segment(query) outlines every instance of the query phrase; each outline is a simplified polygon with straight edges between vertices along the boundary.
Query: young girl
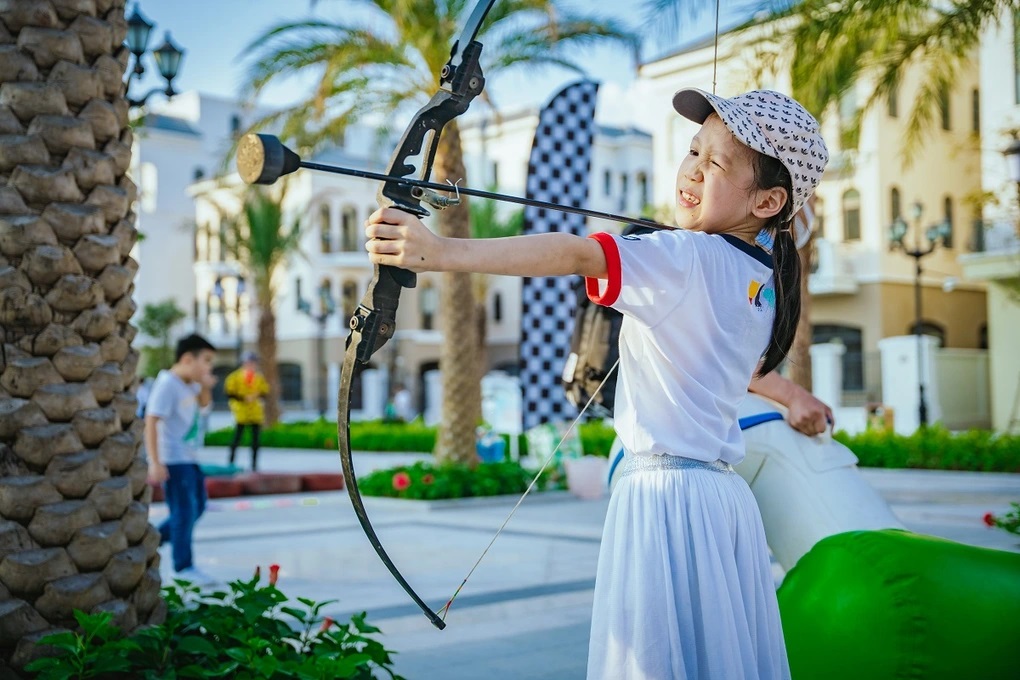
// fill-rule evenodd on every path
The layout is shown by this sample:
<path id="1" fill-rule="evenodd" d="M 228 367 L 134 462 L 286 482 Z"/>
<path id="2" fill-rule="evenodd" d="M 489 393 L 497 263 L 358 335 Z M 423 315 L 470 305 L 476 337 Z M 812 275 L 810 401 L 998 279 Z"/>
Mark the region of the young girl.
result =
<path id="1" fill-rule="evenodd" d="M 490 240 L 444 239 L 433 234 L 414 216 L 389 208 L 371 215 L 366 230 L 371 261 L 418 271 L 465 271 L 524 276 L 583 275 L 590 299 L 623 312 L 615 426 L 628 454 L 609 506 L 598 565 L 588 667 L 589 680 L 720 680 L 788 678 L 789 671 L 762 521 L 750 490 L 732 468 L 745 454 L 736 411 L 754 374 L 765 375 L 777 367 L 791 345 L 799 314 L 799 269 L 791 221 L 818 184 L 828 157 L 817 123 L 796 101 L 774 91 L 754 91 L 728 99 L 694 89 L 683 89 L 672 99 L 676 112 L 702 125 L 677 173 L 675 195 L 677 228 L 639 237 L 596 234 L 588 238 L 556 233 Z M 763 228 L 775 239 L 771 255 L 754 243 Z"/>

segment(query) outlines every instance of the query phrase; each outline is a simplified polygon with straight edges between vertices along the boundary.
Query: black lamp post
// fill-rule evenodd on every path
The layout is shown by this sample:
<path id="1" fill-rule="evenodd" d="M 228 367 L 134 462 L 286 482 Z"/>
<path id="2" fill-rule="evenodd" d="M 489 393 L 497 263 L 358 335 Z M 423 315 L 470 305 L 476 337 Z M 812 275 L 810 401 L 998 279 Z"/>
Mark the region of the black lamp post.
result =
<path id="1" fill-rule="evenodd" d="M 317 311 L 313 311 L 311 303 L 302 297 L 298 286 L 297 305 L 297 310 L 315 320 L 318 326 L 318 333 L 316 341 L 316 374 L 318 410 L 320 419 L 325 417 L 327 402 L 325 378 L 325 335 L 327 319 L 336 312 L 336 305 L 328 281 L 323 281 L 318 288 L 317 294 L 319 302 Z"/>
<path id="2" fill-rule="evenodd" d="M 151 95 L 161 91 L 169 98 L 178 93 L 173 89 L 172 81 L 177 76 L 184 51 L 172 41 L 169 31 L 166 32 L 163 44 L 152 51 L 159 72 L 166 81 L 166 89 L 154 88 L 139 98 L 131 98 L 130 91 L 132 81 L 142 76 L 146 70 L 141 60 L 147 50 L 151 32 L 154 26 L 141 13 L 137 4 L 127 21 L 128 29 L 126 39 L 127 46 L 134 58 L 134 67 L 130 72 L 127 83 L 127 101 L 131 108 L 142 107 Z"/>
<path id="3" fill-rule="evenodd" d="M 915 260 L 915 321 L 914 330 L 917 340 L 918 385 L 919 389 L 919 423 L 923 428 L 928 422 L 928 412 L 925 393 L 923 366 L 922 335 L 923 337 L 921 291 L 922 259 L 934 252 L 939 242 L 949 236 L 950 226 L 947 221 L 930 226 L 924 234 L 927 245 L 921 248 L 921 221 L 924 210 L 923 204 L 918 201 L 911 206 L 911 213 L 916 229 L 913 248 L 908 247 L 905 240 L 909 227 L 902 217 L 897 217 L 890 228 L 890 250 L 900 249 Z"/>

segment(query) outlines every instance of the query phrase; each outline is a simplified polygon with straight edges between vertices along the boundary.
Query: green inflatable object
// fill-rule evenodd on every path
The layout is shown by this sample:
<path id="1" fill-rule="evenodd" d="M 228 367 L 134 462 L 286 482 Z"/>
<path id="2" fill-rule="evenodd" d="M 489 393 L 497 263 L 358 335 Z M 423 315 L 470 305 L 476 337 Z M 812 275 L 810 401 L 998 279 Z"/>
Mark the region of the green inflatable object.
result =
<path id="1" fill-rule="evenodd" d="M 922 680 L 1017 680 L 1020 676 L 1020 554 L 975 547 L 899 530 L 846 532 L 819 541 L 789 572 L 777 593 L 793 680 Z"/>

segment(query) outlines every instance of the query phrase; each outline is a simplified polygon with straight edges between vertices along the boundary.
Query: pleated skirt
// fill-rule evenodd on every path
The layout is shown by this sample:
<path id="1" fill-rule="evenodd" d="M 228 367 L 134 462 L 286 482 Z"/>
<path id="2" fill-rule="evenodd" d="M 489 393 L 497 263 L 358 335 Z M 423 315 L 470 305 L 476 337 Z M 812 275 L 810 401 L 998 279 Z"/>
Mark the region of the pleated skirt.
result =
<path id="1" fill-rule="evenodd" d="M 790 677 L 773 577 L 760 513 L 747 483 L 729 467 L 670 456 L 628 456 L 609 505 L 598 562 L 587 673 L 587 680 L 782 680 Z"/>

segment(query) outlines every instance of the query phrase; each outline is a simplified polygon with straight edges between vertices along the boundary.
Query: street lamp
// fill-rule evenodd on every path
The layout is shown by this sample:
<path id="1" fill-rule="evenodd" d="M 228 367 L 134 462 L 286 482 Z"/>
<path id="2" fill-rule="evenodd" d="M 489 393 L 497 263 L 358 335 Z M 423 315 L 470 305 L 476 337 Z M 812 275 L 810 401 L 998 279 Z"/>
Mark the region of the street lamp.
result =
<path id="1" fill-rule="evenodd" d="M 127 22 L 128 29 L 126 39 L 127 46 L 134 59 L 134 66 L 128 77 L 126 98 L 130 107 L 135 108 L 143 106 L 151 95 L 161 91 L 169 98 L 177 94 L 171 82 L 178 74 L 184 51 L 172 41 L 169 31 L 166 32 L 163 44 L 152 51 L 159 72 L 166 81 L 166 89 L 154 88 L 137 99 L 130 97 L 130 89 L 132 81 L 142 76 L 146 70 L 141 60 L 148 48 L 149 38 L 154 25 L 142 15 L 137 4 Z"/>
<path id="2" fill-rule="evenodd" d="M 223 331 L 225 335 L 229 331 L 227 322 L 225 309 L 223 279 L 236 279 L 234 302 L 235 310 L 236 340 L 236 351 L 238 363 L 240 362 L 243 349 L 243 326 L 241 317 L 242 297 L 245 293 L 246 289 L 245 279 L 239 274 L 222 274 L 215 280 L 213 292 L 218 299 L 220 312 L 223 320 Z"/>
<path id="3" fill-rule="evenodd" d="M 317 292 L 318 302 L 318 311 L 313 311 L 311 303 L 302 297 L 300 291 L 300 286 L 297 287 L 297 310 L 315 320 L 318 325 L 318 333 L 316 343 L 316 376 L 319 417 L 325 418 L 327 400 L 324 370 L 325 366 L 325 339 L 326 323 L 329 317 L 336 312 L 336 303 L 333 297 L 328 280 L 322 280 Z"/>
<path id="4" fill-rule="evenodd" d="M 919 422 L 922 427 L 927 425 L 928 415 L 923 374 L 921 281 L 922 269 L 921 260 L 935 251 L 938 244 L 950 235 L 951 227 L 947 220 L 931 226 L 923 233 L 927 243 L 925 247 L 921 247 L 922 218 L 924 210 L 923 204 L 918 201 L 911 206 L 911 216 L 916 227 L 913 248 L 907 247 L 905 239 L 910 226 L 898 215 L 889 229 L 890 250 L 899 249 L 915 260 L 915 323 L 914 330 L 917 340 L 918 385 L 919 389 Z"/>

